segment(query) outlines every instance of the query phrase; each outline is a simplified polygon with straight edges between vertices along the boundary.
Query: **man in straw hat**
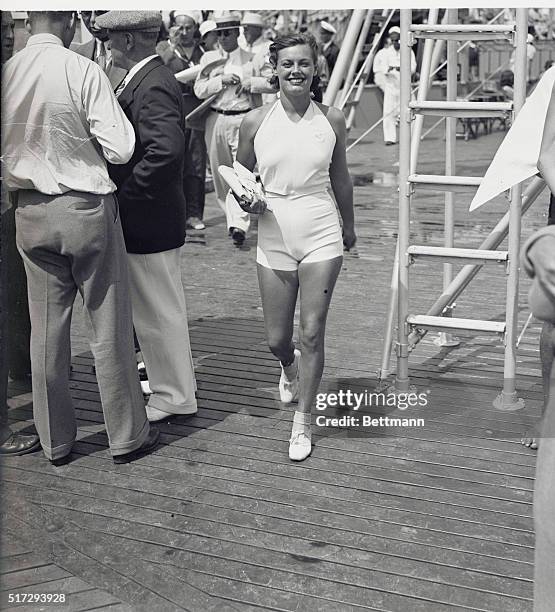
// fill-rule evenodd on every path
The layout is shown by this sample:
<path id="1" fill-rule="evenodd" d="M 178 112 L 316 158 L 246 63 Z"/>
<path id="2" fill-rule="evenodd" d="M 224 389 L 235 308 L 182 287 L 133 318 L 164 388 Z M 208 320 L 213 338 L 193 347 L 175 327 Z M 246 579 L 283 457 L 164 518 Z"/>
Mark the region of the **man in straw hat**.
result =
<path id="1" fill-rule="evenodd" d="M 106 160 L 113 164 L 125 164 L 132 157 L 135 141 L 133 129 L 116 101 L 107 77 L 97 65 L 67 49 L 75 33 L 76 17 L 72 11 L 29 12 L 31 35 L 25 48 L 5 64 L 3 72 L 2 142 L 4 179 L 17 204 L 17 243 L 24 260 L 28 280 L 29 306 L 32 321 L 31 348 L 33 403 L 35 422 L 45 455 L 54 464 L 67 463 L 76 435 L 76 422 L 69 385 L 71 313 L 77 292 L 81 294 L 86 319 L 91 323 L 93 335 L 91 344 L 111 451 L 116 463 L 127 462 L 157 445 L 159 431 L 149 428 L 138 378 L 132 340 L 131 309 L 124 242 L 114 192 L 116 187 L 108 175 Z"/>
<path id="2" fill-rule="evenodd" d="M 137 144 L 133 157 L 125 166 L 110 166 L 111 175 L 116 183 L 130 272 L 133 321 L 152 391 L 147 407 L 149 421 L 158 421 L 176 414 L 196 413 L 195 382 L 190 346 L 184 292 L 181 277 L 181 254 L 185 233 L 185 199 L 183 191 L 183 170 L 185 150 L 184 124 L 185 110 L 179 84 L 155 51 L 162 16 L 157 11 L 111 11 L 97 18 L 98 25 L 108 30 L 114 63 L 129 71 L 117 94 L 121 106 L 136 132 Z"/>
<path id="3" fill-rule="evenodd" d="M 273 76 L 273 68 L 269 59 L 269 49 L 272 41 L 263 37 L 263 31 L 265 27 L 265 23 L 261 15 L 254 12 L 246 11 L 243 16 L 241 23 L 243 33 L 239 38 L 238 43 L 240 47 L 254 54 L 253 63 L 255 70 L 260 76 L 253 77 L 253 84 L 260 90 L 264 89 L 268 81 Z M 262 93 L 261 99 L 263 104 L 273 103 L 277 98 L 277 93 Z"/>
<path id="4" fill-rule="evenodd" d="M 244 49 L 254 54 L 268 52 L 271 41 L 263 37 L 263 31 L 265 27 L 264 21 L 261 15 L 254 12 L 246 11 L 241 20 L 241 24 L 243 33 L 239 38 L 239 45 Z"/>
<path id="5" fill-rule="evenodd" d="M 375 56 L 373 66 L 375 83 L 379 86 L 383 93 L 383 132 L 385 145 L 393 145 L 397 143 L 397 124 L 399 112 L 400 96 L 400 29 L 397 25 L 389 28 L 388 37 L 390 44 L 382 48 Z M 411 74 L 416 71 L 416 59 L 411 49 Z"/>
<path id="6" fill-rule="evenodd" d="M 201 69 L 194 86 L 195 94 L 202 99 L 212 98 L 211 111 L 206 120 L 206 139 L 216 194 L 219 204 L 226 213 L 228 229 L 236 246 L 242 246 L 250 223 L 250 215 L 241 209 L 234 197 L 228 197 L 228 187 L 219 174 L 218 165 L 232 166 L 238 146 L 239 127 L 244 117 L 252 108 L 261 104 L 260 94 L 274 91 L 265 78 L 261 78 L 260 66 L 253 63 L 254 55 L 238 47 L 240 21 L 236 16 L 228 13 L 215 17 L 216 29 L 223 54 L 219 51 L 206 52 L 201 61 Z"/>

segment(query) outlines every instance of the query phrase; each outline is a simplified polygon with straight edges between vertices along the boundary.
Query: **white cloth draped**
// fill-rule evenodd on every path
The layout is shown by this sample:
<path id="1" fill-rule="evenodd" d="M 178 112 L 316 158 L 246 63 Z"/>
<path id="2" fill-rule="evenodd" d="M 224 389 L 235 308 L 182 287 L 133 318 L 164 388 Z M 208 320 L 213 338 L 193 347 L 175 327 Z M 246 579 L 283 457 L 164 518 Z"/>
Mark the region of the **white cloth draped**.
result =
<path id="1" fill-rule="evenodd" d="M 555 66 L 547 70 L 517 116 L 513 124 L 496 153 L 470 205 L 471 212 L 506 190 L 538 173 L 537 167 L 547 113 L 555 81 Z"/>

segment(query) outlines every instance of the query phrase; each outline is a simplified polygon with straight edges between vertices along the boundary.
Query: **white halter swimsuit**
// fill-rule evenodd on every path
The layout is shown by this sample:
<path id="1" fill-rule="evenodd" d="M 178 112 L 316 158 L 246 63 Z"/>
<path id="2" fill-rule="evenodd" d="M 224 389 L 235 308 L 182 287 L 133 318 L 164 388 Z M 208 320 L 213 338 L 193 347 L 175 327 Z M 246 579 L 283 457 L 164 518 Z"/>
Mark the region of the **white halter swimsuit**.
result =
<path id="1" fill-rule="evenodd" d="M 258 234 L 257 262 L 266 267 L 278 270 L 297 270 L 299 262 L 315 262 L 334 258 L 343 255 L 342 235 L 336 208 L 329 192 L 329 168 L 336 140 L 335 134 L 328 120 L 315 103 L 311 102 L 303 117 L 297 123 L 290 121 L 279 99 L 264 118 L 254 139 L 254 149 L 269 208 L 259 217 Z"/>

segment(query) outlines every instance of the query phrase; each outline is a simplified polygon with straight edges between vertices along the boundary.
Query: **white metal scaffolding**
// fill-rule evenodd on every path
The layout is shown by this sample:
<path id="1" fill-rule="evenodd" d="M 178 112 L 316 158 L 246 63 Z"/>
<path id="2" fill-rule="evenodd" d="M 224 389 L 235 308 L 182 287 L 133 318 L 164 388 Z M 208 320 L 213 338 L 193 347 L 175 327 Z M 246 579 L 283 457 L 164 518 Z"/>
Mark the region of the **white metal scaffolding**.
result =
<path id="1" fill-rule="evenodd" d="M 516 365 L 518 282 L 521 215 L 531 204 L 544 187 L 543 181 L 534 178 L 523 200 L 520 185 L 512 189 L 509 211 L 478 249 L 454 248 L 454 208 L 456 191 L 477 188 L 481 178 L 456 175 L 456 122 L 458 117 L 496 117 L 519 112 L 526 98 L 526 60 L 527 9 L 516 9 L 516 23 L 505 25 L 484 24 L 458 25 L 458 9 L 449 9 L 442 24 L 437 25 L 431 14 L 429 24 L 413 25 L 411 9 L 401 9 L 401 59 L 399 187 L 399 234 L 396 261 L 397 274 L 392 286 L 392 297 L 397 291 L 397 365 L 395 388 L 398 392 L 407 392 L 410 386 L 408 363 L 409 352 L 429 329 L 441 332 L 442 343 L 452 343 L 451 331 L 462 330 L 497 333 L 503 336 L 505 345 L 503 389 L 494 403 L 498 409 L 515 410 L 523 405 L 516 392 Z M 509 38 L 515 47 L 515 81 L 513 102 L 477 102 L 457 99 L 457 41 L 502 39 Z M 482 266 L 487 264 L 507 266 L 506 321 L 462 319 L 450 317 L 453 303 Z M 410 54 L 412 45 L 418 38 L 447 42 L 447 95 L 444 101 L 425 100 L 425 94 L 420 93 L 416 101 L 411 98 Z M 417 188 L 446 191 L 444 246 L 410 245 L 410 218 L 411 200 Z M 414 315 L 409 312 L 409 273 L 411 264 L 418 258 L 443 261 L 443 292 L 427 313 Z M 446 118 L 445 175 L 422 175 L 417 173 L 418 142 L 421 134 L 422 118 L 428 114 Z M 392 326 L 388 325 L 380 378 L 387 374 L 390 344 L 387 340 Z M 509 237 L 507 251 L 495 251 L 507 233 Z M 466 264 L 453 280 L 452 275 L 453 262 Z M 422 72 L 430 75 L 430 66 L 424 66 Z M 410 130 L 416 118 L 418 129 Z M 392 323 L 393 302 L 388 317 Z M 429 52 L 423 58 L 431 63 Z"/>

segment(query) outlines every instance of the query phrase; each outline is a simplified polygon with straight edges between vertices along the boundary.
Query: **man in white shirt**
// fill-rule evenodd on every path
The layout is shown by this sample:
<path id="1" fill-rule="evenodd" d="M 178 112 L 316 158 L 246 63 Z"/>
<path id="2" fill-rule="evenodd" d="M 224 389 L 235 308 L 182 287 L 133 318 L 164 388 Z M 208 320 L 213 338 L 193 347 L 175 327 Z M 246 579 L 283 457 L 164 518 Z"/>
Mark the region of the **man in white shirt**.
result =
<path id="1" fill-rule="evenodd" d="M 212 111 L 208 116 L 206 122 L 206 139 L 216 194 L 219 203 L 226 214 L 228 229 L 235 245 L 240 247 L 244 242 L 250 223 L 250 215 L 240 208 L 234 197 L 228 197 L 228 186 L 218 173 L 218 165 L 232 166 L 235 159 L 238 143 L 240 125 L 245 115 L 253 108 L 261 104 L 260 94 L 275 91 L 261 74 L 260 65 L 255 62 L 255 56 L 239 47 L 238 42 L 240 21 L 235 15 L 224 14 L 215 18 L 220 45 L 223 52 L 213 51 L 204 54 L 200 63 L 201 70 L 194 85 L 195 94 L 201 99 L 214 98 L 211 107 Z"/>
<path id="2" fill-rule="evenodd" d="M 240 47 L 254 55 L 252 62 L 255 70 L 260 76 L 255 78 L 255 84 L 257 79 L 264 85 L 267 83 L 264 81 L 270 79 L 273 73 L 273 69 L 269 60 L 269 51 L 272 40 L 263 37 L 263 33 L 265 26 L 262 16 L 257 13 L 246 11 L 243 16 L 241 23 L 243 33 L 239 36 L 238 43 Z M 273 92 L 271 93 L 262 93 L 261 98 L 263 104 L 273 103 L 277 98 L 277 94 Z M 261 78 L 265 80 L 260 81 Z"/>
<path id="3" fill-rule="evenodd" d="M 15 216 L 7 191 L 2 184 L 0 208 L 1 216 L 0 287 L 0 455 L 20 455 L 40 450 L 40 441 L 37 435 L 26 434 L 12 430 L 9 425 L 7 398 L 8 388 L 8 376 L 30 382 L 30 323 L 28 310 L 26 277 L 24 267 L 15 243 Z M 15 22 L 10 11 L 1 11 L 1 61 L 2 65 L 13 55 Z"/>
<path id="4" fill-rule="evenodd" d="M 243 16 L 241 23 L 243 32 L 238 39 L 238 43 L 240 47 L 254 54 L 268 52 L 271 41 L 263 37 L 263 32 L 265 25 L 262 16 L 254 12 L 246 11 Z"/>
<path id="5" fill-rule="evenodd" d="M 400 28 L 394 25 L 388 33 L 391 44 L 381 49 L 375 56 L 373 66 L 375 82 L 384 93 L 383 108 L 383 132 L 385 144 L 392 145 L 397 143 L 397 132 L 396 128 L 399 114 L 400 92 Z M 411 75 L 416 71 L 416 59 L 411 49 Z"/>
<path id="6" fill-rule="evenodd" d="M 55 465 L 67 462 L 76 436 L 76 422 L 69 386 L 71 313 L 77 292 L 81 293 L 85 317 L 92 329 L 91 342 L 111 453 L 115 463 L 127 462 L 150 450 L 158 443 L 159 431 L 149 427 L 137 374 L 132 335 L 131 308 L 124 241 L 116 202 L 113 196 L 115 186 L 108 174 L 106 160 L 118 165 L 127 162 L 133 153 L 135 142 L 134 132 L 113 94 L 109 81 L 98 65 L 68 49 L 75 31 L 76 15 L 69 11 L 29 12 L 31 34 L 26 47 L 5 64 L 2 83 L 2 143 L 4 180 L 16 203 L 17 243 L 25 264 L 29 289 L 29 306 L 32 324 L 31 347 L 33 402 L 35 422 L 45 454 Z"/>

